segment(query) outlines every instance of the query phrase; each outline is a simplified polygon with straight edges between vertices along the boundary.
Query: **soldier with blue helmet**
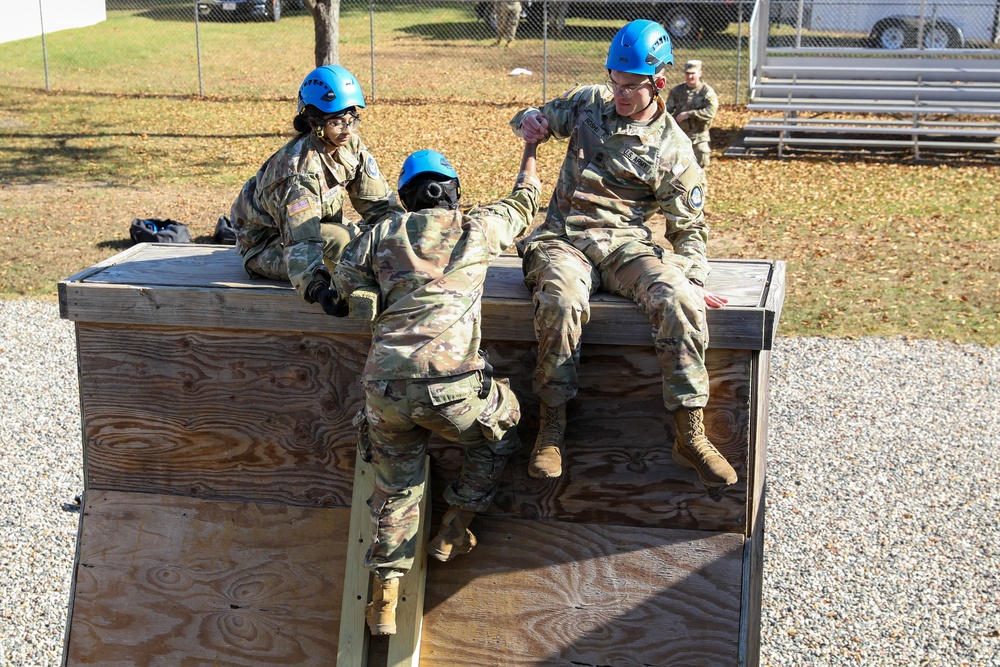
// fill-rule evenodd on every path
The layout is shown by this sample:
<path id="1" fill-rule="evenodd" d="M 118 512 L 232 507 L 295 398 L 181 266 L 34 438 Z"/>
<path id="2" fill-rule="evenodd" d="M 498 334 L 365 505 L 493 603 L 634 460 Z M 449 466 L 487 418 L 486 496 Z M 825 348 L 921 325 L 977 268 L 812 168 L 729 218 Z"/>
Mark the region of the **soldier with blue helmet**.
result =
<path id="1" fill-rule="evenodd" d="M 533 294 L 538 355 L 532 387 L 541 400 L 541 423 L 527 472 L 537 478 L 552 478 L 561 476 L 566 432 L 566 404 L 577 394 L 582 327 L 589 321 L 589 296 L 600 288 L 635 300 L 654 326 L 654 343 L 663 379 L 663 401 L 674 418 L 673 457 L 678 464 L 694 469 L 709 490 L 735 483 L 737 473 L 704 434 L 703 409 L 709 398 L 709 381 L 705 363 L 708 335 L 706 307 L 722 307 L 727 301 L 703 288 L 710 272 L 706 257 L 708 230 L 703 211 L 707 184 L 688 139 L 665 108 L 660 95 L 665 85 L 665 68 L 673 63 L 670 37 L 659 23 L 636 19 L 619 30 L 611 42 L 606 59 L 607 81 L 602 86 L 578 86 L 544 105 L 519 111 L 510 122 L 515 133 L 529 142 L 568 138 L 568 150 L 542 225 L 517 244 L 523 259 L 525 282 Z M 659 213 L 665 217 L 665 247 L 655 243 L 648 223 Z"/>
<path id="2" fill-rule="evenodd" d="M 230 217 L 236 233 L 236 247 L 250 276 L 289 281 L 308 303 L 318 302 L 328 314 L 333 314 L 337 300 L 330 285 L 332 268 L 348 243 L 361 232 L 355 223 L 344 220 L 343 207 L 347 196 L 366 224 L 391 211 L 401 210 L 374 158 L 356 132 L 360 122 L 359 110 L 366 107 L 359 81 L 345 68 L 336 65 L 318 67 L 307 75 L 300 86 L 293 126 L 298 134 L 267 160 L 241 190 L 232 207 Z"/>
<path id="3" fill-rule="evenodd" d="M 508 458 L 520 445 L 515 428 L 520 416 L 519 402 L 504 379 L 495 378 L 481 351 L 481 302 L 486 274 L 490 264 L 524 232 L 537 212 L 539 191 L 533 145 L 527 146 L 512 194 L 496 203 L 459 211 L 461 189 L 457 171 L 441 153 L 431 150 L 416 151 L 404 161 L 397 190 L 408 212 L 392 212 L 350 244 L 334 270 L 332 282 L 343 300 L 358 290 L 376 290 L 381 306 L 373 324 L 372 343 L 361 378 L 367 401 L 358 419 L 364 451 L 375 473 L 375 490 L 368 502 L 375 531 L 365 564 L 374 575 L 372 600 L 366 609 L 366 619 L 372 634 L 394 634 L 399 579 L 411 568 L 415 554 L 420 499 L 413 486 L 425 477 L 426 446 L 433 433 L 462 446 L 466 455 L 460 475 L 442 493 L 449 506 L 436 536 L 426 545 L 429 555 L 444 562 L 473 549 L 477 540 L 468 527 L 476 513 L 489 508 Z"/>

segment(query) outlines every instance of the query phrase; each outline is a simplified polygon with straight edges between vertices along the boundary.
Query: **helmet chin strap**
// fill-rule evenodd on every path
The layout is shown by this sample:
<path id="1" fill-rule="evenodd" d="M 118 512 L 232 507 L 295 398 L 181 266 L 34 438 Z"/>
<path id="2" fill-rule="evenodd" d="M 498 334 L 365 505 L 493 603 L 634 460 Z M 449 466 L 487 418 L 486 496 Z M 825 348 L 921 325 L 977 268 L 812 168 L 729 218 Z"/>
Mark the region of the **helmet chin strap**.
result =
<path id="1" fill-rule="evenodd" d="M 653 76 L 649 76 L 650 82 L 655 92 L 648 103 L 640 109 L 636 110 L 637 105 L 633 105 L 633 112 L 626 115 L 630 118 L 638 114 L 644 113 L 656 100 L 663 85 L 657 86 L 656 81 Z"/>

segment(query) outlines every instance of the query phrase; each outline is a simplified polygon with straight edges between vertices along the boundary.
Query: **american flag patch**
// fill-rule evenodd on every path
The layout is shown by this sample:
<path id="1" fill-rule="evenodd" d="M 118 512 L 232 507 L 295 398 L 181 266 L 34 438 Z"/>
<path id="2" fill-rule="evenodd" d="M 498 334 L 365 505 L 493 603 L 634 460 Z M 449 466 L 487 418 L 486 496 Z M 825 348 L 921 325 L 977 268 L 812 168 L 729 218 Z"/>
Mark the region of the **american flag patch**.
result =
<path id="1" fill-rule="evenodd" d="M 292 203 L 287 206 L 288 215 L 293 216 L 309 208 L 310 204 L 308 198 L 302 198 Z"/>

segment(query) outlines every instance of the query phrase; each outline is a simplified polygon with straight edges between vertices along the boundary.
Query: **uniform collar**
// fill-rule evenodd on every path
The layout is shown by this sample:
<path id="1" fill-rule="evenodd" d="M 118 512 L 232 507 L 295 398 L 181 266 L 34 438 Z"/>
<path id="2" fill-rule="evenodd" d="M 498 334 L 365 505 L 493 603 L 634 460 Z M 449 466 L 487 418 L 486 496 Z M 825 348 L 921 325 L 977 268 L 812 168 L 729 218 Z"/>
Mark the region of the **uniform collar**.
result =
<path id="1" fill-rule="evenodd" d="M 643 125 L 635 124 L 630 119 L 619 116 L 615 110 L 613 97 L 609 100 L 605 100 L 602 113 L 606 121 L 606 127 L 621 127 L 615 134 L 642 136 L 649 134 L 657 135 L 661 134 L 666 123 L 667 112 L 661 95 L 657 95 L 655 100 L 659 113 L 656 118 Z"/>

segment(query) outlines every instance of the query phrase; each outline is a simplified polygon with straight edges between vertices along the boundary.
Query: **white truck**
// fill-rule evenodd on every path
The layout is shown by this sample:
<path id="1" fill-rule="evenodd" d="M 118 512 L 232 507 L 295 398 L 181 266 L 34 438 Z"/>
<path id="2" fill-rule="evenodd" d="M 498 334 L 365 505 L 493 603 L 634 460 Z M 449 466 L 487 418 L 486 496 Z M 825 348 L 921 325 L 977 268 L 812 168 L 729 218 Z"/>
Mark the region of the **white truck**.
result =
<path id="1" fill-rule="evenodd" d="M 769 16 L 772 23 L 785 24 L 813 32 L 846 34 L 857 33 L 866 35 L 871 46 L 886 49 L 916 48 L 920 43 L 924 49 L 979 47 L 992 47 L 1000 43 L 1000 0 L 770 0 Z"/>

